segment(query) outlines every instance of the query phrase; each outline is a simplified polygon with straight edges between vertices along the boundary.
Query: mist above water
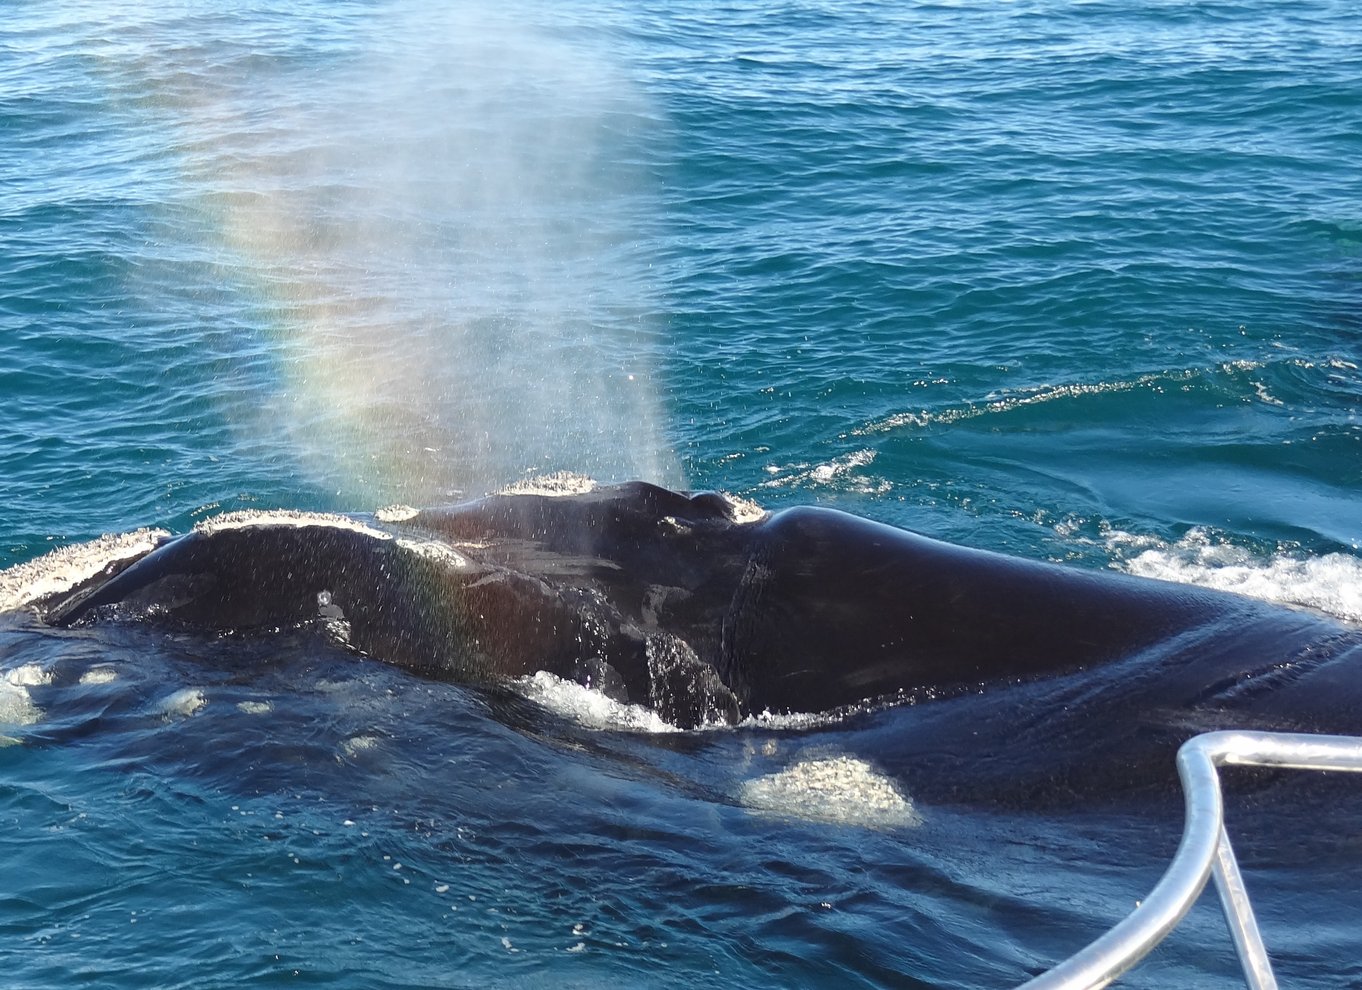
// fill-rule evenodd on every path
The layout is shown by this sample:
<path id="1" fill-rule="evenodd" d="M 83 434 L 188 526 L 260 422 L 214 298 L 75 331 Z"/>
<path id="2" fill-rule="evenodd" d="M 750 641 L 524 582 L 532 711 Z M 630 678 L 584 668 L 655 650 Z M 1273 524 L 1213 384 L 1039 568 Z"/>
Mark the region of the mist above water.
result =
<path id="1" fill-rule="evenodd" d="M 656 213 L 644 154 L 664 138 L 658 121 L 624 72 L 591 47 L 466 8 L 443 15 L 392 10 L 372 16 L 368 40 L 346 39 L 339 52 L 267 61 L 250 58 L 196 87 L 180 107 L 191 138 L 188 171 L 224 245 L 251 272 L 274 337 L 266 344 L 278 357 L 278 392 L 235 414 L 245 430 L 284 433 L 311 480 L 351 500 L 425 503 L 481 493 L 526 475 L 567 469 L 609 479 L 636 477 L 677 485 L 680 471 L 661 436 L 657 391 L 651 373 L 656 308 L 650 297 L 647 228 Z"/>

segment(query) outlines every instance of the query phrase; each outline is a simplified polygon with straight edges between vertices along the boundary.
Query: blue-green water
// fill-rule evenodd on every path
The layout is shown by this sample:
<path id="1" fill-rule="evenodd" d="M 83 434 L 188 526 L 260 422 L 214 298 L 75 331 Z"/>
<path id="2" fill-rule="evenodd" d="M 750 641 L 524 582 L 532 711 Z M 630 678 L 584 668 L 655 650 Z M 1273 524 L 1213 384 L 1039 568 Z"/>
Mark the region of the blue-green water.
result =
<path id="1" fill-rule="evenodd" d="M 1228 586 L 1362 619 L 1362 22 L 1349 2 L 683 3 L 419 3 L 17 3 L 0 17 L 0 566 L 29 560 L 57 545 L 150 524 L 176 529 L 225 508 L 277 506 L 349 510 L 446 501 L 551 470 L 723 489 L 772 506 L 817 501 L 977 547 Z M 1174 842 L 1176 810 L 1064 818 L 924 808 L 921 828 L 870 828 L 756 816 L 732 797 L 741 783 L 803 753 L 858 749 L 875 731 L 748 732 L 683 743 L 489 712 L 480 696 L 339 658 L 282 649 L 254 673 L 225 669 L 203 644 L 105 643 L 7 629 L 0 656 L 11 689 L 28 688 L 43 717 L 5 730 L 24 744 L 0 749 L 0 957 L 14 986 L 317 984 L 343 986 L 1004 986 L 1074 950 L 1145 893 Z M 1303 852 L 1257 864 L 1283 968 L 1296 986 L 1356 983 L 1356 855 L 1326 842 L 1323 871 Z M 1234 985 L 1233 963 L 1209 910 L 1131 985 Z M 77 685 L 62 672 L 109 662 L 119 677 Z M 201 692 L 204 706 L 163 704 L 180 689 Z"/>

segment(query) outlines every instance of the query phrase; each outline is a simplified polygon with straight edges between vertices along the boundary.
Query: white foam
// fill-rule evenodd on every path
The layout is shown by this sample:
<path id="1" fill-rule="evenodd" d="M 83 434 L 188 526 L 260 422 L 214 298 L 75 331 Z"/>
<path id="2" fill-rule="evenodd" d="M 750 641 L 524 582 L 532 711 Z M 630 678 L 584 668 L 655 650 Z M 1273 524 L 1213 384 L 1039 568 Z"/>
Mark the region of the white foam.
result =
<path id="1" fill-rule="evenodd" d="M 200 688 L 183 688 L 164 698 L 159 707 L 161 714 L 167 718 L 191 716 L 207 704 L 207 700 Z"/>
<path id="2" fill-rule="evenodd" d="M 883 828 L 921 825 L 922 820 L 911 801 L 903 795 L 894 781 L 863 760 L 848 755 L 803 760 L 779 772 L 745 781 L 739 789 L 739 800 L 750 809 L 791 817 Z"/>
<path id="3" fill-rule="evenodd" d="M 324 678 L 316 681 L 313 686 L 315 690 L 328 695 L 338 695 L 343 693 L 354 692 L 358 690 L 366 690 L 354 680 L 346 679 L 330 679 Z"/>
<path id="4" fill-rule="evenodd" d="M 97 685 L 110 683 L 117 679 L 118 673 L 114 666 L 105 664 L 92 667 L 82 674 L 78 681 L 80 685 Z"/>
<path id="5" fill-rule="evenodd" d="M 374 735 L 357 735 L 343 740 L 341 748 L 346 757 L 353 759 L 364 753 L 377 749 L 382 741 L 381 737 Z"/>
<path id="6" fill-rule="evenodd" d="M 51 674 L 36 663 L 28 663 L 5 671 L 5 679 L 11 686 L 20 687 L 43 686 L 51 683 Z"/>
<path id="7" fill-rule="evenodd" d="M 6 671 L 0 678 L 0 724 L 15 725 L 31 725 L 41 720 L 43 712 L 34 702 L 29 691 L 30 687 L 50 683 L 50 675 L 36 664 L 25 664 Z"/>
<path id="8" fill-rule="evenodd" d="M 1313 557 L 1284 550 L 1267 556 L 1217 537 L 1197 527 L 1173 544 L 1150 537 L 1113 530 L 1104 535 L 1110 547 L 1119 552 L 1139 551 L 1115 565 L 1131 574 L 1234 592 L 1272 602 L 1309 607 L 1353 622 L 1362 622 L 1362 558 L 1343 553 L 1332 553 Z"/>
<path id="9" fill-rule="evenodd" d="M 774 713 L 769 710 L 752 714 L 742 721 L 741 726 L 765 730 L 794 730 L 799 731 L 833 725 L 842 722 L 851 714 L 867 710 L 861 704 L 828 712 L 808 713 Z"/>
<path id="10" fill-rule="evenodd" d="M 245 714 L 252 715 L 263 715 L 268 714 L 273 711 L 273 706 L 271 702 L 265 701 L 243 701 L 237 703 L 237 709 Z"/>
<path id="11" fill-rule="evenodd" d="M 615 701 L 598 691 L 540 670 L 532 675 L 518 679 L 512 683 L 528 698 L 560 714 L 592 728 L 621 729 L 650 732 L 676 732 L 681 730 L 663 720 L 655 711 L 645 707 Z"/>
<path id="12" fill-rule="evenodd" d="M 167 531 L 159 529 L 141 529 L 131 533 L 107 535 L 92 541 L 61 547 L 37 559 L 0 571 L 0 611 L 11 611 L 50 595 L 63 593 L 98 574 L 111 564 L 143 555 L 149 552 L 170 535 Z"/>

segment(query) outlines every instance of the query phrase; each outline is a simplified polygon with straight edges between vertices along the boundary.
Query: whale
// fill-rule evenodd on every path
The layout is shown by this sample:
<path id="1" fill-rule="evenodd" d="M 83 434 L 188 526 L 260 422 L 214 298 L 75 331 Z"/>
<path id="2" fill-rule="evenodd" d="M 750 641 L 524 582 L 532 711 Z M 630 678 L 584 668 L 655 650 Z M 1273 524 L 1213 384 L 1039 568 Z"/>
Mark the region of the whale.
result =
<path id="1" fill-rule="evenodd" d="M 180 536 L 165 535 L 69 587 L 39 595 L 24 605 L 54 628 L 134 623 L 183 631 L 247 637 L 311 628 L 349 650 L 436 679 L 491 685 L 543 671 L 652 710 L 677 727 L 734 724 L 764 713 L 823 713 L 879 706 L 917 706 L 929 728 L 934 704 L 970 697 L 973 717 L 1043 739 L 1064 731 L 1087 742 L 1138 737 L 1155 718 L 1179 735 L 1227 724 L 1339 733 L 1362 731 L 1362 628 L 1326 615 L 1215 590 L 1035 560 L 951 544 L 830 508 L 803 505 L 769 512 L 717 493 L 672 491 L 640 481 L 557 494 L 507 492 L 439 508 L 352 515 L 236 514 L 209 521 Z"/>

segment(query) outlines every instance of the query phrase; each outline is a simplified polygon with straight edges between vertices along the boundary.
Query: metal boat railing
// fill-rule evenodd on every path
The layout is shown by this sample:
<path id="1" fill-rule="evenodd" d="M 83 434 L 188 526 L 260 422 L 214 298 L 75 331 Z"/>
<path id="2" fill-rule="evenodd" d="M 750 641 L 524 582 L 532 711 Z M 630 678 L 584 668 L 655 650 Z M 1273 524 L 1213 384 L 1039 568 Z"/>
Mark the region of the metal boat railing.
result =
<path id="1" fill-rule="evenodd" d="M 1223 821 L 1223 803 L 1216 767 L 1223 765 L 1243 765 L 1318 770 L 1362 771 L 1362 738 L 1355 737 L 1246 731 L 1217 731 L 1193 737 L 1181 746 L 1176 759 L 1186 805 L 1183 836 L 1171 864 L 1149 895 L 1130 915 L 1084 949 L 1023 985 L 1024 990 L 1092 990 L 1106 986 L 1141 960 L 1182 920 L 1213 876 L 1249 990 L 1276 990 L 1277 985 Z"/>

